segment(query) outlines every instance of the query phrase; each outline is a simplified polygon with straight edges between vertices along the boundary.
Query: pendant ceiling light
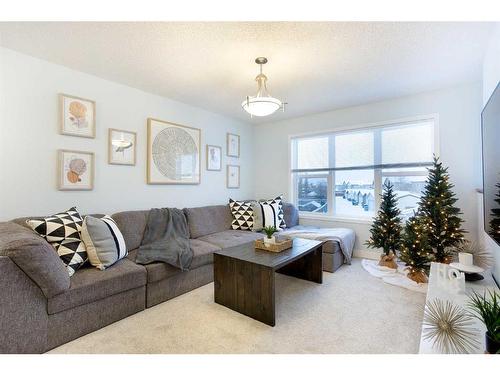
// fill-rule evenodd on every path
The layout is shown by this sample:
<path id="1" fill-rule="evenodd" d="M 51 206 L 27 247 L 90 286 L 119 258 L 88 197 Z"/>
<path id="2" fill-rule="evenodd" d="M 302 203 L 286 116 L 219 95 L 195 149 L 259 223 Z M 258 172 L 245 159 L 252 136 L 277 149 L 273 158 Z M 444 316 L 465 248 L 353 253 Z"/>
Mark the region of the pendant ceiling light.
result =
<path id="1" fill-rule="evenodd" d="M 258 89 L 256 96 L 247 96 L 245 100 L 242 103 L 242 108 L 252 116 L 257 116 L 261 117 L 270 115 L 280 108 L 284 111 L 284 105 L 287 103 L 282 103 L 280 100 L 273 97 L 268 93 L 266 84 L 267 80 L 267 76 L 262 73 L 262 66 L 268 62 L 267 58 L 263 57 L 258 57 L 255 61 L 260 67 L 260 74 L 256 76 L 255 80 L 257 81 Z"/>

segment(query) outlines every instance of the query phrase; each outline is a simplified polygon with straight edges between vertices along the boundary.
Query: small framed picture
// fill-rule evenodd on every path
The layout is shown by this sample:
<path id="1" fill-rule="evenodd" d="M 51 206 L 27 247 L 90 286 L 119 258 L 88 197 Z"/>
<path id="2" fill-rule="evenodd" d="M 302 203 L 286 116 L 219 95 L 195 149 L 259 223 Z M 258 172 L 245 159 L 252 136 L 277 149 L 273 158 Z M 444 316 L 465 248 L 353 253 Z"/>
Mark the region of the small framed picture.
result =
<path id="1" fill-rule="evenodd" d="M 94 153 L 90 152 L 67 150 L 58 150 L 58 175 L 58 186 L 59 190 L 92 190 L 94 181 Z"/>
<path id="2" fill-rule="evenodd" d="M 227 156 L 239 158 L 240 154 L 240 136 L 235 134 L 227 133 Z"/>
<path id="3" fill-rule="evenodd" d="M 206 155 L 207 165 L 206 169 L 209 171 L 220 171 L 222 167 L 222 148 L 218 146 L 210 145 L 206 145 Z"/>
<path id="4" fill-rule="evenodd" d="M 95 138 L 95 102 L 91 100 L 63 94 L 59 94 L 60 110 L 60 126 L 61 134 L 75 136 L 91 138 Z"/>
<path id="5" fill-rule="evenodd" d="M 109 128 L 108 140 L 108 164 L 129 165 L 136 165 L 136 133 L 133 132 Z"/>
<path id="6" fill-rule="evenodd" d="M 227 188 L 239 188 L 240 186 L 240 166 L 234 165 L 227 165 Z"/>

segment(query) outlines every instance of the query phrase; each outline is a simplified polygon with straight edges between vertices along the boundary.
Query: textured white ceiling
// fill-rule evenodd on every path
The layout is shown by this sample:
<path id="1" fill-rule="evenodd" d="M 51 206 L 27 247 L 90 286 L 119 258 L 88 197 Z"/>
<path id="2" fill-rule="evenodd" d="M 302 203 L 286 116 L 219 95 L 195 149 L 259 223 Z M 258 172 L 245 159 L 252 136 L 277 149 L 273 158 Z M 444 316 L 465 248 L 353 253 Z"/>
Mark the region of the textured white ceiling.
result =
<path id="1" fill-rule="evenodd" d="M 425 91 L 480 79 L 482 59 L 493 23 L 440 23 L 308 22 L 292 23 L 288 22 L 254 23 L 247 22 L 189 23 L 172 22 L 104 23 L 0 23 L 0 42 L 3 46 L 69 67 L 249 122 L 272 121 Z M 267 56 L 270 62 L 263 69 L 269 79 L 268 88 L 272 95 L 289 103 L 285 113 L 278 112 L 263 119 L 251 119 L 240 106 L 246 95 L 252 95 L 256 92 L 255 78 L 259 67 L 253 62 L 256 56 Z"/>

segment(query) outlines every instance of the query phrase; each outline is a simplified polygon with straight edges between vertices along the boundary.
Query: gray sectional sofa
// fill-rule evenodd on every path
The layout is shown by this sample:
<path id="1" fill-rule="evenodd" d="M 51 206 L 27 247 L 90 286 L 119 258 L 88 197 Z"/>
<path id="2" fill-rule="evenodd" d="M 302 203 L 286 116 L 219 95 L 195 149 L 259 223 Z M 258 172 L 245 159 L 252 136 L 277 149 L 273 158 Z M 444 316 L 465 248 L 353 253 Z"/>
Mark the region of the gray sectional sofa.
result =
<path id="1" fill-rule="evenodd" d="M 154 263 L 143 266 L 134 262 L 145 229 L 149 211 L 126 211 L 112 215 L 122 232 L 129 252 L 128 256 L 104 271 L 89 266 L 81 268 L 70 279 L 66 270 L 52 246 L 25 225 L 26 217 L 0 223 L 0 353 L 41 353 L 145 309 L 175 297 L 213 281 L 213 253 L 221 249 L 249 242 L 262 237 L 262 234 L 247 231 L 231 230 L 231 215 L 229 207 L 224 205 L 184 209 L 190 229 L 190 241 L 194 256 L 190 270 L 185 272 L 164 263 Z M 324 269 L 333 273 L 345 261 L 337 243 L 327 241 L 324 245 Z M 288 227 L 298 226 L 298 212 L 292 204 L 284 204 L 285 218 Z"/>

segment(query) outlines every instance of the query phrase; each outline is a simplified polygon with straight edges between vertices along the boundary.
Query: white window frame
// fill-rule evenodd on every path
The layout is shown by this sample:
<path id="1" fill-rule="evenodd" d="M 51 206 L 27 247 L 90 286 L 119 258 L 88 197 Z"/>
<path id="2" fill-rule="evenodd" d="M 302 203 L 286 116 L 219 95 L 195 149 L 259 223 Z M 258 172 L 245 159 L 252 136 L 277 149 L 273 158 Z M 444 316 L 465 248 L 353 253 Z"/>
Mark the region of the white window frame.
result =
<path id="1" fill-rule="evenodd" d="M 433 113 L 433 114 L 408 117 L 378 122 L 344 126 L 327 129 L 321 131 L 292 134 L 288 136 L 288 184 L 289 188 L 288 195 L 290 201 L 296 204 L 297 193 L 296 174 L 290 172 L 295 164 L 293 158 L 297 153 L 297 149 L 292 150 L 292 145 L 296 145 L 295 138 L 317 137 L 328 134 L 330 143 L 332 143 L 333 135 L 355 131 L 382 129 L 391 126 L 395 126 L 409 124 L 424 121 L 432 121 L 434 134 L 434 153 L 438 158 L 440 154 L 439 131 L 439 113 Z M 334 197 L 334 189 L 331 188 L 335 179 L 335 171 L 328 171 L 328 191 L 327 195 L 328 209 L 327 213 L 299 212 L 299 218 L 314 219 L 320 221 L 355 223 L 362 223 L 371 224 L 374 218 L 354 217 L 345 217 L 339 216 L 334 213 L 333 201 Z M 409 175 L 407 172 L 394 172 L 384 173 L 379 169 L 375 169 L 374 173 L 376 205 L 375 212 L 379 210 L 380 200 L 382 175 Z M 382 143 L 378 142 L 374 142 L 374 159 L 380 161 L 381 159 L 381 149 L 376 147 Z M 416 172 L 410 175 L 416 175 L 426 174 L 426 172 Z M 374 136 L 380 135 L 380 132 L 374 132 Z M 330 150 L 335 149 L 332 144 Z M 377 178 L 376 174 L 380 174 L 380 178 Z M 334 157 L 332 152 L 330 158 Z"/>

